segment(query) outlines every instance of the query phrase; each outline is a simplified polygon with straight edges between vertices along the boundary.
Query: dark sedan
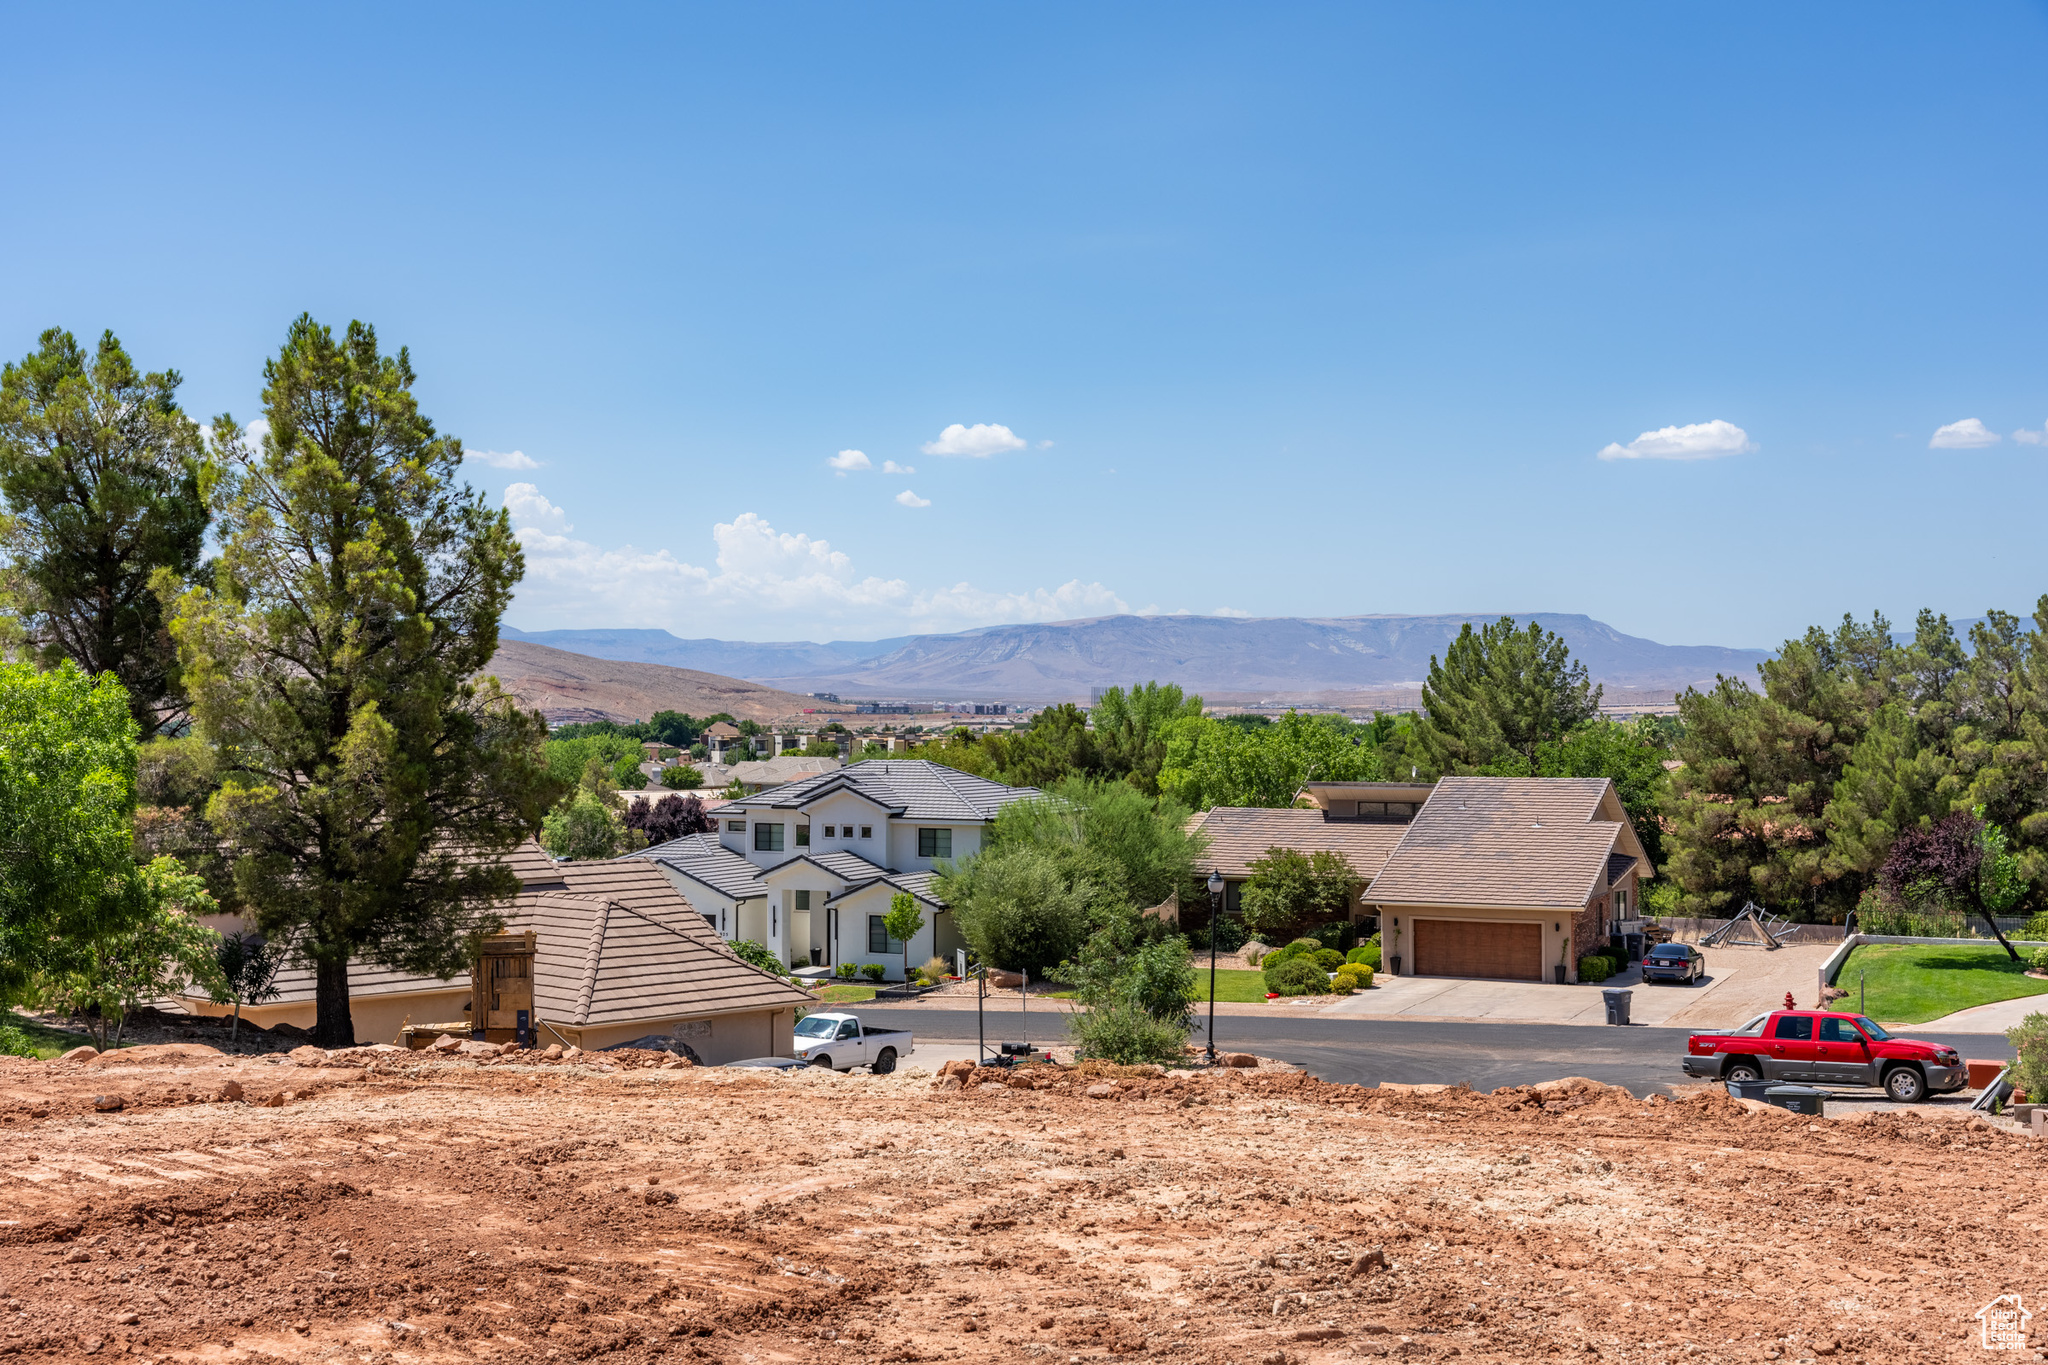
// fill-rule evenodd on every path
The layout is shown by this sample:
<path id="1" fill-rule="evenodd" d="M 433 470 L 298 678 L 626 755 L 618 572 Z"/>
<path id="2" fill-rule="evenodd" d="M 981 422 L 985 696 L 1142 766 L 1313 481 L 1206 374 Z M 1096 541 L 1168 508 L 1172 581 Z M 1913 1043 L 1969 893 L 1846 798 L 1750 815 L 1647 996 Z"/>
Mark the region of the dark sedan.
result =
<path id="1" fill-rule="evenodd" d="M 775 1057 L 763 1057 L 739 1060 L 723 1064 L 725 1067 L 770 1069 L 780 1071 L 801 1070 L 808 1066 L 806 1062 L 795 1058 Z"/>
<path id="2" fill-rule="evenodd" d="M 1655 981 L 1679 981 L 1688 984 L 1696 983 L 1706 975 L 1705 957 L 1697 948 L 1689 944 L 1667 943 L 1654 946 L 1647 951 L 1642 962 L 1642 978 L 1645 984 Z"/>

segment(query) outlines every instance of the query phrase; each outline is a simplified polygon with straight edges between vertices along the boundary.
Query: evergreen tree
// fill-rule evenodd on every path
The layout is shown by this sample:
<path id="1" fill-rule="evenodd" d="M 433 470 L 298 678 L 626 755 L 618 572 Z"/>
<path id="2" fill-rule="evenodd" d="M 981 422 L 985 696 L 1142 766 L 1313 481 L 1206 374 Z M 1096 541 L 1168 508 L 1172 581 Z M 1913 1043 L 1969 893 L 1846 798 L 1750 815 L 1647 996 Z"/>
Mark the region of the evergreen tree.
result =
<path id="1" fill-rule="evenodd" d="M 206 815 L 231 856 L 236 887 L 267 939 L 289 939 L 315 969 L 318 1043 L 352 1045 L 348 967 L 353 956 L 412 972 L 449 976 L 466 966 L 468 936 L 495 929 L 518 882 L 496 857 L 535 833 L 567 785 L 551 777 L 540 753 L 544 721 L 517 708 L 492 679 L 476 680 L 497 649 L 499 619 L 524 566 L 506 516 L 457 479 L 462 449 L 418 411 L 408 353 L 380 355 L 372 328 L 351 322 L 343 339 L 302 315 L 264 371 L 267 432 L 253 449 L 226 415 L 213 428 L 220 475 L 212 500 L 224 541 L 214 581 L 181 590 L 161 572 L 197 729 L 218 753 L 221 782 Z"/>
<path id="2" fill-rule="evenodd" d="M 1167 723 L 1204 714 L 1200 696 L 1186 696 L 1177 684 L 1152 681 L 1128 690 L 1112 686 L 1092 709 L 1090 717 L 1103 766 L 1108 775 L 1125 780 L 1149 795 L 1158 793 L 1158 776 L 1165 757 Z"/>
<path id="3" fill-rule="evenodd" d="M 1505 616 L 1475 632 L 1467 622 L 1440 661 L 1432 655 L 1429 676 L 1422 690 L 1423 716 L 1416 730 L 1421 749 L 1437 774 L 1469 773 L 1510 760 L 1519 762 L 1522 773 L 1535 772 L 1540 744 L 1563 738 L 1574 727 L 1598 715 L 1602 689 L 1591 683 L 1584 664 L 1572 660 L 1565 641 L 1534 623 L 1519 631 L 1513 619 Z"/>
<path id="4" fill-rule="evenodd" d="M 37 350 L 0 371 L 0 489 L 13 516 L 4 540 L 16 578 L 23 629 L 46 664 L 70 658 L 91 674 L 112 673 L 126 690 L 130 711 L 144 739 L 180 717 L 175 652 L 163 624 L 161 603 L 149 587 L 159 569 L 186 576 L 198 566 L 209 518 L 202 487 L 205 459 L 199 430 L 174 399 L 182 378 L 174 371 L 142 374 L 110 331 L 89 357 L 70 333 L 54 328 L 42 333 Z"/>

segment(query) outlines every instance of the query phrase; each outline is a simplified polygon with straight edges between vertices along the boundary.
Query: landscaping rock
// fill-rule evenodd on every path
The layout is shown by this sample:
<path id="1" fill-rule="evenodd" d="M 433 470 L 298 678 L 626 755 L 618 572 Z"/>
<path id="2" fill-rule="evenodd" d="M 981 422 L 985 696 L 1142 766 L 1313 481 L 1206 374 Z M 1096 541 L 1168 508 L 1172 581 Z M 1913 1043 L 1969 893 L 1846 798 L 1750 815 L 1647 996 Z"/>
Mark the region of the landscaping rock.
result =
<path id="1" fill-rule="evenodd" d="M 1244 1053 L 1223 1053 L 1218 1056 L 1218 1064 L 1225 1067 L 1234 1068 L 1253 1068 L 1259 1066 L 1258 1058 L 1252 1054 Z"/>
<path id="2" fill-rule="evenodd" d="M 292 1049 L 287 1055 L 287 1059 L 296 1065 L 305 1066 L 322 1066 L 328 1059 L 328 1053 L 322 1049 L 308 1045 Z"/>
<path id="3" fill-rule="evenodd" d="M 543 1052 L 543 1057 L 549 1060 L 559 1060 L 563 1055 L 563 1047 L 557 1043 L 548 1046 Z"/>
<path id="4" fill-rule="evenodd" d="M 1090 1085 L 1085 1092 L 1087 1097 L 1096 1099 L 1111 1098 L 1118 1092 L 1115 1085 L 1107 1082 Z"/>
<path id="5" fill-rule="evenodd" d="M 957 1076 L 963 1076 L 972 1072 L 976 1064 L 972 1061 L 962 1058 L 956 1058 L 945 1063 L 940 1067 L 937 1074 L 942 1077 Z"/>
<path id="6" fill-rule="evenodd" d="M 58 1062 L 87 1062 L 95 1059 L 101 1055 L 96 1048 L 88 1045 L 72 1049 L 53 1059 Z"/>
<path id="7" fill-rule="evenodd" d="M 244 1089 L 240 1083 L 231 1080 L 224 1084 L 219 1092 L 221 1101 L 232 1102 L 243 1100 L 244 1095 Z"/>
<path id="8" fill-rule="evenodd" d="M 101 1095 L 95 1097 L 94 1107 L 97 1112 L 118 1112 L 125 1108 L 125 1099 L 118 1095 Z"/>
<path id="9" fill-rule="evenodd" d="M 150 1064 L 173 1064 L 197 1062 L 221 1058 L 224 1054 L 218 1049 L 197 1043 L 172 1043 L 145 1045 L 114 1049 L 99 1055 L 94 1064 L 104 1066 Z"/>
<path id="10" fill-rule="evenodd" d="M 463 1055 L 483 1057 L 496 1057 L 502 1055 L 506 1049 L 499 1044 L 471 1039 L 461 1041 L 454 1050 Z"/>
<path id="11" fill-rule="evenodd" d="M 446 1053 L 456 1051 L 462 1044 L 463 1040 L 451 1034 L 441 1036 L 428 1045 L 428 1050 Z"/>

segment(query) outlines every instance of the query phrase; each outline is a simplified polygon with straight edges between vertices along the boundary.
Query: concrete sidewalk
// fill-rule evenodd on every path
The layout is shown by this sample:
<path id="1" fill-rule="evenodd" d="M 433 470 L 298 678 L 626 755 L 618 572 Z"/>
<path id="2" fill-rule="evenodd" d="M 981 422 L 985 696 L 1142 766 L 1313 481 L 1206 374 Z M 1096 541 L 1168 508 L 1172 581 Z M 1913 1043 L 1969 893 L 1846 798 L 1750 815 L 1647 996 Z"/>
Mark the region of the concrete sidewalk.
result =
<path id="1" fill-rule="evenodd" d="M 2048 995 L 2037 994 L 1968 1008 L 1921 1024 L 1901 1024 L 1879 1021 L 1889 1031 L 1902 1036 L 1915 1036 L 1915 1031 L 1936 1032 L 1978 1033 L 2003 1035 L 2005 1031 L 2020 1024 L 2029 1015 L 2048 1012 Z"/>

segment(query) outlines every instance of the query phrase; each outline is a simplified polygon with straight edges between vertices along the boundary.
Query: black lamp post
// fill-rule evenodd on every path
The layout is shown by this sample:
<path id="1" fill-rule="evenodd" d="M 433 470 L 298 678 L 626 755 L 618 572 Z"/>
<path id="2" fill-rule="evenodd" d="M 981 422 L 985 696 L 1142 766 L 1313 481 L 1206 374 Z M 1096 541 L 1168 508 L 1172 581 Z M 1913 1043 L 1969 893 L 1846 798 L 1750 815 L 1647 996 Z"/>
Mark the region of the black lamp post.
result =
<path id="1" fill-rule="evenodd" d="M 1211 952 L 1211 961 L 1208 1042 L 1207 1055 L 1209 1065 L 1213 1067 L 1216 1062 L 1216 1053 L 1214 1035 L 1217 957 L 1217 923 L 1220 917 L 1225 882 L 1218 871 L 1212 871 L 1207 881 L 1210 904 L 1209 944 Z"/>

